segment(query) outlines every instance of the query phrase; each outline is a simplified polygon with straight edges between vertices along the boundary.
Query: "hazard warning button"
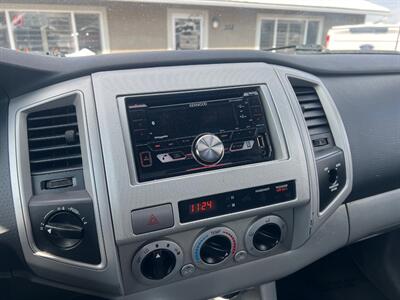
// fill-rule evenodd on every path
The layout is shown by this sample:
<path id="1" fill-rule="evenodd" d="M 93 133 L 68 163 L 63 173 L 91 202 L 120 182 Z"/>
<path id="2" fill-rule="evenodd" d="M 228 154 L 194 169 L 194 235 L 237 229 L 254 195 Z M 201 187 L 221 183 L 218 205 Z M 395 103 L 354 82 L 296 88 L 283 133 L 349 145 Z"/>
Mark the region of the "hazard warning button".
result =
<path id="1" fill-rule="evenodd" d="M 166 204 L 162 205 L 132 211 L 131 217 L 132 221 L 133 232 L 136 234 L 141 234 L 172 227 L 174 223 L 173 213 L 171 204 Z"/>

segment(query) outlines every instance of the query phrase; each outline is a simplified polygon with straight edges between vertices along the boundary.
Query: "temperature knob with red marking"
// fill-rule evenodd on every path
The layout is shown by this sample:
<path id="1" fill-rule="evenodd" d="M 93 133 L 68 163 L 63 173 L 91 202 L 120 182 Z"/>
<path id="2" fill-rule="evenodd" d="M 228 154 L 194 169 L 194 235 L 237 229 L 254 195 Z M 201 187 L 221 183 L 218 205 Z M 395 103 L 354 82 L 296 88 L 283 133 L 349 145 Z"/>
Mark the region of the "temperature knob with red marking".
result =
<path id="1" fill-rule="evenodd" d="M 216 227 L 218 228 L 213 228 L 202 233 L 196 240 L 193 246 L 192 253 L 193 259 L 196 265 L 203 268 L 209 268 L 223 263 L 236 254 L 237 246 L 237 239 L 235 233 L 230 229 L 226 227 Z"/>

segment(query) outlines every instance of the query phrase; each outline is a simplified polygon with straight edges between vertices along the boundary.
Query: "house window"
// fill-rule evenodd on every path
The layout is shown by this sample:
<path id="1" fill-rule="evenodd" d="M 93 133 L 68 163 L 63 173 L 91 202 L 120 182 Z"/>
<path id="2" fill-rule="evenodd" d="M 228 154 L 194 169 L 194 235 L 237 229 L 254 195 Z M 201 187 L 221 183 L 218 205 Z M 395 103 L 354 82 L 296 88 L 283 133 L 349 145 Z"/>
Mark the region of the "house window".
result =
<path id="1" fill-rule="evenodd" d="M 85 48 L 90 50 L 97 54 L 102 53 L 102 44 L 99 14 L 75 13 L 75 19 L 77 35 L 79 47 L 79 50 L 85 49 Z"/>
<path id="2" fill-rule="evenodd" d="M 170 16 L 170 21 L 172 25 L 170 30 L 172 31 L 170 44 L 170 48 L 176 50 L 198 50 L 206 48 L 206 20 L 205 13 L 197 12 L 173 12 Z"/>
<path id="3" fill-rule="evenodd" d="M 6 48 L 10 48 L 10 41 L 8 35 L 8 31 L 7 27 L 6 16 L 4 12 L 0 12 L 0 47 Z"/>
<path id="4" fill-rule="evenodd" d="M 73 53 L 86 48 L 96 54 L 103 52 L 102 30 L 100 19 L 100 13 L 57 11 L 19 11 L 7 10 L 3 13 L 0 12 L 0 46 L 11 48 L 20 51 L 31 53 L 43 53 L 57 56 L 61 56 Z"/>
<path id="5" fill-rule="evenodd" d="M 72 32 L 71 14 L 65 13 L 25 12 L 10 12 L 10 17 L 12 28 L 13 36 L 15 43 L 15 48 L 20 51 L 35 53 L 50 53 L 56 55 L 61 55 L 75 52 L 76 49 L 74 43 Z"/>
<path id="6" fill-rule="evenodd" d="M 261 18 L 259 24 L 260 34 L 258 47 L 261 49 L 266 49 L 278 47 L 283 47 L 291 45 L 313 44 L 314 45 L 320 43 L 320 39 L 321 21 L 319 20 L 277 18 L 273 19 Z"/>

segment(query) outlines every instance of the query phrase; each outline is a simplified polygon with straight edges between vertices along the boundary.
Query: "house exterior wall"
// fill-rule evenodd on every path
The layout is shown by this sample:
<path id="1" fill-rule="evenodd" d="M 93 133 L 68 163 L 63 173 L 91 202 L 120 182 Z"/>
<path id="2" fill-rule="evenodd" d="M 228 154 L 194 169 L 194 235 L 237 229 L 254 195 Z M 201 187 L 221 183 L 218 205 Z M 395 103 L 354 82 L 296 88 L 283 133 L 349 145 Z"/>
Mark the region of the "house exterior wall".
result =
<path id="1" fill-rule="evenodd" d="M 348 25 L 364 23 L 365 15 L 318 13 L 310 13 L 240 8 L 179 5 L 124 2 L 104 2 L 87 0 L 83 6 L 79 1 L 71 1 L 67 6 L 63 0 L 40 0 L 20 1 L 20 3 L 4 3 L 0 0 L 0 11 L 10 10 L 20 10 L 73 11 L 79 12 L 92 11 L 98 12 L 101 16 L 101 25 L 103 52 L 141 51 L 146 50 L 163 50 L 171 48 L 173 32 L 171 16 L 175 12 L 198 13 L 204 17 L 205 41 L 202 47 L 212 49 L 234 48 L 247 49 L 254 49 L 258 48 L 260 17 L 276 18 L 278 16 L 284 18 L 317 18 L 321 21 L 320 38 L 319 42 L 323 44 L 327 32 L 332 26 L 341 25 Z M 212 23 L 218 19 L 218 27 L 214 28 Z"/>
<path id="2" fill-rule="evenodd" d="M 319 42 L 324 43 L 324 38 L 329 29 L 333 26 L 359 24 L 364 23 L 365 15 L 341 14 L 319 13 L 301 13 L 273 10 L 264 10 L 240 8 L 217 7 L 178 6 L 159 4 L 118 3 L 111 6 L 107 7 L 107 14 L 109 30 L 109 41 L 111 50 L 116 52 L 138 50 L 162 50 L 168 48 L 168 10 L 199 11 L 205 12 L 208 16 L 208 49 L 239 48 L 254 49 L 259 45 L 256 45 L 257 24 L 257 17 L 260 15 L 267 16 L 300 17 L 321 18 L 323 22 L 321 32 L 322 40 Z M 219 19 L 219 24 L 218 28 L 213 28 L 212 23 L 214 18 Z"/>

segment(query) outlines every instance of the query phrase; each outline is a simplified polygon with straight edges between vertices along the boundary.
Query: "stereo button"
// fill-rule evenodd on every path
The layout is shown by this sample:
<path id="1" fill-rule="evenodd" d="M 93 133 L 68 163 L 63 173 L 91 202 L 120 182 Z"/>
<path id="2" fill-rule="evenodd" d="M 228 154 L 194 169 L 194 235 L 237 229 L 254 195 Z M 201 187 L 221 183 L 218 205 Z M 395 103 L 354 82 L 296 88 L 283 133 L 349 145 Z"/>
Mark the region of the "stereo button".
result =
<path id="1" fill-rule="evenodd" d="M 262 115 L 262 111 L 261 107 L 257 106 L 253 106 L 255 107 L 252 107 L 252 112 L 254 116 L 257 116 Z"/>
<path id="2" fill-rule="evenodd" d="M 146 120 L 142 119 L 144 120 L 137 120 L 133 121 L 133 125 L 132 126 L 134 130 L 141 129 L 146 129 L 147 123 L 146 125 Z"/>
<path id="3" fill-rule="evenodd" d="M 148 151 L 144 151 L 139 154 L 140 156 L 140 162 L 142 167 L 148 167 L 152 166 L 152 160 L 151 153 Z"/>
<path id="4" fill-rule="evenodd" d="M 146 114 L 144 110 L 132 110 L 130 111 L 131 119 L 136 120 L 141 120 L 145 118 L 146 116 Z"/>
<path id="5" fill-rule="evenodd" d="M 237 151 L 242 150 L 242 149 L 244 146 L 244 142 L 236 142 L 238 143 L 233 143 L 230 148 L 231 151 Z"/>
<path id="6" fill-rule="evenodd" d="M 251 105 L 260 105 L 260 98 L 257 96 L 250 96 L 252 97 L 248 97 L 249 101 Z"/>
<path id="7" fill-rule="evenodd" d="M 171 227 L 174 225 L 174 221 L 172 208 L 171 204 L 167 204 L 158 206 L 142 209 L 132 211 L 131 215 L 133 232 L 136 234 L 141 234 Z"/>
<path id="8" fill-rule="evenodd" d="M 193 138 L 183 138 L 178 141 L 179 145 L 184 146 L 188 146 L 192 144 L 193 140 Z"/>
<path id="9" fill-rule="evenodd" d="M 136 142 L 143 142 L 148 140 L 150 136 L 149 135 L 149 131 L 145 129 L 141 129 L 137 130 L 134 130 L 134 135 Z"/>
<path id="10" fill-rule="evenodd" d="M 229 132 L 225 132 L 227 133 L 222 133 L 218 134 L 218 137 L 223 141 L 224 141 L 230 140 L 231 136 L 231 133 Z"/>
<path id="11" fill-rule="evenodd" d="M 186 158 L 186 156 L 183 152 L 177 151 L 179 152 L 173 152 L 168 154 L 175 160 L 180 160 Z"/>

